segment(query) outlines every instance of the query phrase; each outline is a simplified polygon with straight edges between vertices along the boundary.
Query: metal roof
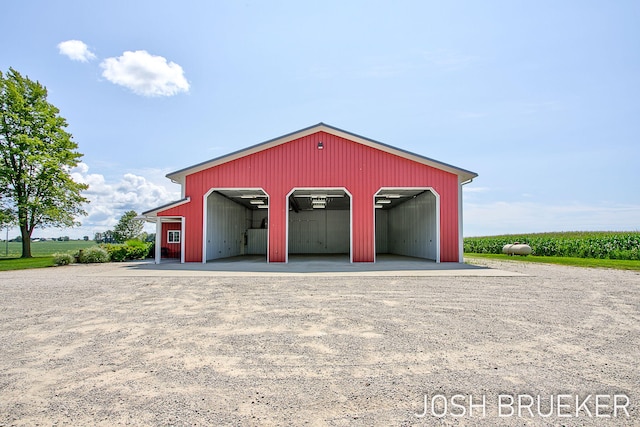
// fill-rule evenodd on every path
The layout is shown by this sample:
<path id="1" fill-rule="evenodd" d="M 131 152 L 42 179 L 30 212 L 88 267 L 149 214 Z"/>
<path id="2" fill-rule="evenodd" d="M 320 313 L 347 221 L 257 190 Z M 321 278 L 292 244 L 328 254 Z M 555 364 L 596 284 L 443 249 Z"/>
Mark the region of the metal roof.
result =
<path id="1" fill-rule="evenodd" d="M 142 212 L 140 216 L 149 217 L 147 216 L 152 216 L 156 214 L 161 211 L 178 206 L 190 202 L 190 199 L 191 198 L 187 197 L 182 199 L 168 203 L 166 204 L 144 212 Z"/>
<path id="2" fill-rule="evenodd" d="M 439 169 L 444 170 L 459 176 L 462 182 L 468 181 L 478 176 L 477 173 L 473 172 L 442 162 L 405 150 L 382 143 L 366 137 L 334 127 L 321 122 L 315 125 L 271 139 L 255 145 L 215 158 L 172 172 L 166 175 L 166 177 L 176 182 L 183 183 L 184 178 L 188 175 L 262 151 L 275 146 L 280 145 L 305 136 L 321 131 L 341 137 L 386 152 L 393 154 Z"/>

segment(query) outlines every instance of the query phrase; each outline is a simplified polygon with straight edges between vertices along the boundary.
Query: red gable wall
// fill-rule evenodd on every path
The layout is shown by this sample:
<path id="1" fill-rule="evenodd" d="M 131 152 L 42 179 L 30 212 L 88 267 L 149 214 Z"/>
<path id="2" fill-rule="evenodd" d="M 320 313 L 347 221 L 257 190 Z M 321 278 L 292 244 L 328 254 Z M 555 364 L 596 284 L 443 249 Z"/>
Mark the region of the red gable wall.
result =
<path id="1" fill-rule="evenodd" d="M 286 217 L 288 206 L 286 196 L 293 188 L 330 187 L 345 187 L 352 194 L 353 238 L 353 262 L 372 262 L 374 258 L 374 217 L 373 196 L 382 187 L 432 187 L 440 196 L 440 257 L 442 262 L 458 262 L 459 253 L 458 226 L 458 175 L 435 168 L 324 132 L 319 132 L 186 176 L 185 197 L 191 197 L 191 202 L 162 212 L 160 216 L 185 216 L 185 262 L 202 262 L 203 196 L 212 188 L 263 188 L 269 196 L 269 258 L 271 262 L 284 262 L 286 258 Z M 324 149 L 320 150 L 316 146 L 319 141 L 323 141 Z"/>

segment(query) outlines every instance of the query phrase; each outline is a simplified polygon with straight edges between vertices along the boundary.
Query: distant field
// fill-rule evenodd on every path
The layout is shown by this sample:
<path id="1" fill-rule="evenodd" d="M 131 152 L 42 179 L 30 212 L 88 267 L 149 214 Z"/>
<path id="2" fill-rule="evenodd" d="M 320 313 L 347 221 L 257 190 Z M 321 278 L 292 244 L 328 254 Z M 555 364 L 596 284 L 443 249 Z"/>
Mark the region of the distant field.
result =
<path id="1" fill-rule="evenodd" d="M 74 252 L 80 249 L 83 249 L 97 245 L 95 241 L 47 241 L 43 242 L 32 242 L 31 244 L 32 256 L 37 257 L 49 256 L 58 252 Z M 6 250 L 7 247 L 5 242 L 0 242 L 0 259 L 5 258 L 13 258 L 20 257 L 22 252 L 22 244 L 18 242 L 8 242 L 8 256 Z"/>
<path id="2" fill-rule="evenodd" d="M 640 232 L 559 232 L 557 233 L 542 233 L 492 236 L 480 237 L 470 237 L 464 239 L 464 252 L 468 254 L 501 254 L 503 245 L 518 242 L 530 245 L 534 256 L 587 258 L 621 260 L 640 260 Z"/>

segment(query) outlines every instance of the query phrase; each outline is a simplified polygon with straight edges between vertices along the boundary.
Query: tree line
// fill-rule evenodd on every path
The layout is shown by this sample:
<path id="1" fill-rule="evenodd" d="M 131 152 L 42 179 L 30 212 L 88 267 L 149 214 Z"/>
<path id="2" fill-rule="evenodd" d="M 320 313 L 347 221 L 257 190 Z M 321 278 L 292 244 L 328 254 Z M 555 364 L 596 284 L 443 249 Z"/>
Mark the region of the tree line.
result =
<path id="1" fill-rule="evenodd" d="M 137 219 L 138 215 L 135 211 L 131 210 L 124 213 L 116 225 L 113 230 L 108 230 L 104 232 L 99 232 L 95 233 L 94 240 L 98 243 L 124 243 L 130 240 L 140 240 L 146 242 L 155 242 L 155 233 L 149 234 L 143 231 L 144 225 L 144 220 Z"/>

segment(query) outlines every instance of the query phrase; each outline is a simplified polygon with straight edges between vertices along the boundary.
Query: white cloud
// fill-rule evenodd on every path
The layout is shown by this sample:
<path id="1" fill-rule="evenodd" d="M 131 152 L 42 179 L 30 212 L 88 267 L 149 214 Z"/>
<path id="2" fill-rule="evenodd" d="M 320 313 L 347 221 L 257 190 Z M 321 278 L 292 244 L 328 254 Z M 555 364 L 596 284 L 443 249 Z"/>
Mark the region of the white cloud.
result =
<path id="1" fill-rule="evenodd" d="M 82 193 L 91 202 L 84 207 L 88 215 L 77 219 L 82 223 L 81 227 L 56 234 L 55 232 L 50 235 L 66 234 L 80 237 L 88 234 L 92 239 L 95 232 L 102 232 L 113 228 L 124 212 L 131 210 L 140 213 L 179 199 L 180 195 L 179 188 L 164 178 L 165 183 L 160 184 L 152 181 L 160 180 L 161 170 L 144 171 L 153 177 L 149 179 L 132 173 L 126 173 L 114 182 L 108 182 L 102 174 L 89 173 L 89 166 L 84 163 L 81 163 L 71 171 L 71 176 L 75 181 L 88 184 L 90 188 Z M 50 231 L 42 230 L 43 235 L 48 236 Z"/>
<path id="2" fill-rule="evenodd" d="M 57 45 L 60 54 L 64 55 L 75 61 L 86 62 L 96 58 L 96 55 L 89 50 L 87 45 L 83 42 L 79 40 L 69 40 L 61 42 Z"/>
<path id="3" fill-rule="evenodd" d="M 184 75 L 182 67 L 174 62 L 168 62 L 166 58 L 150 54 L 142 49 L 138 51 L 125 51 L 121 56 L 108 58 L 101 63 L 103 70 L 102 76 L 112 83 L 126 87 L 138 95 L 149 96 L 172 96 L 182 92 L 187 92 L 190 86 Z"/>

